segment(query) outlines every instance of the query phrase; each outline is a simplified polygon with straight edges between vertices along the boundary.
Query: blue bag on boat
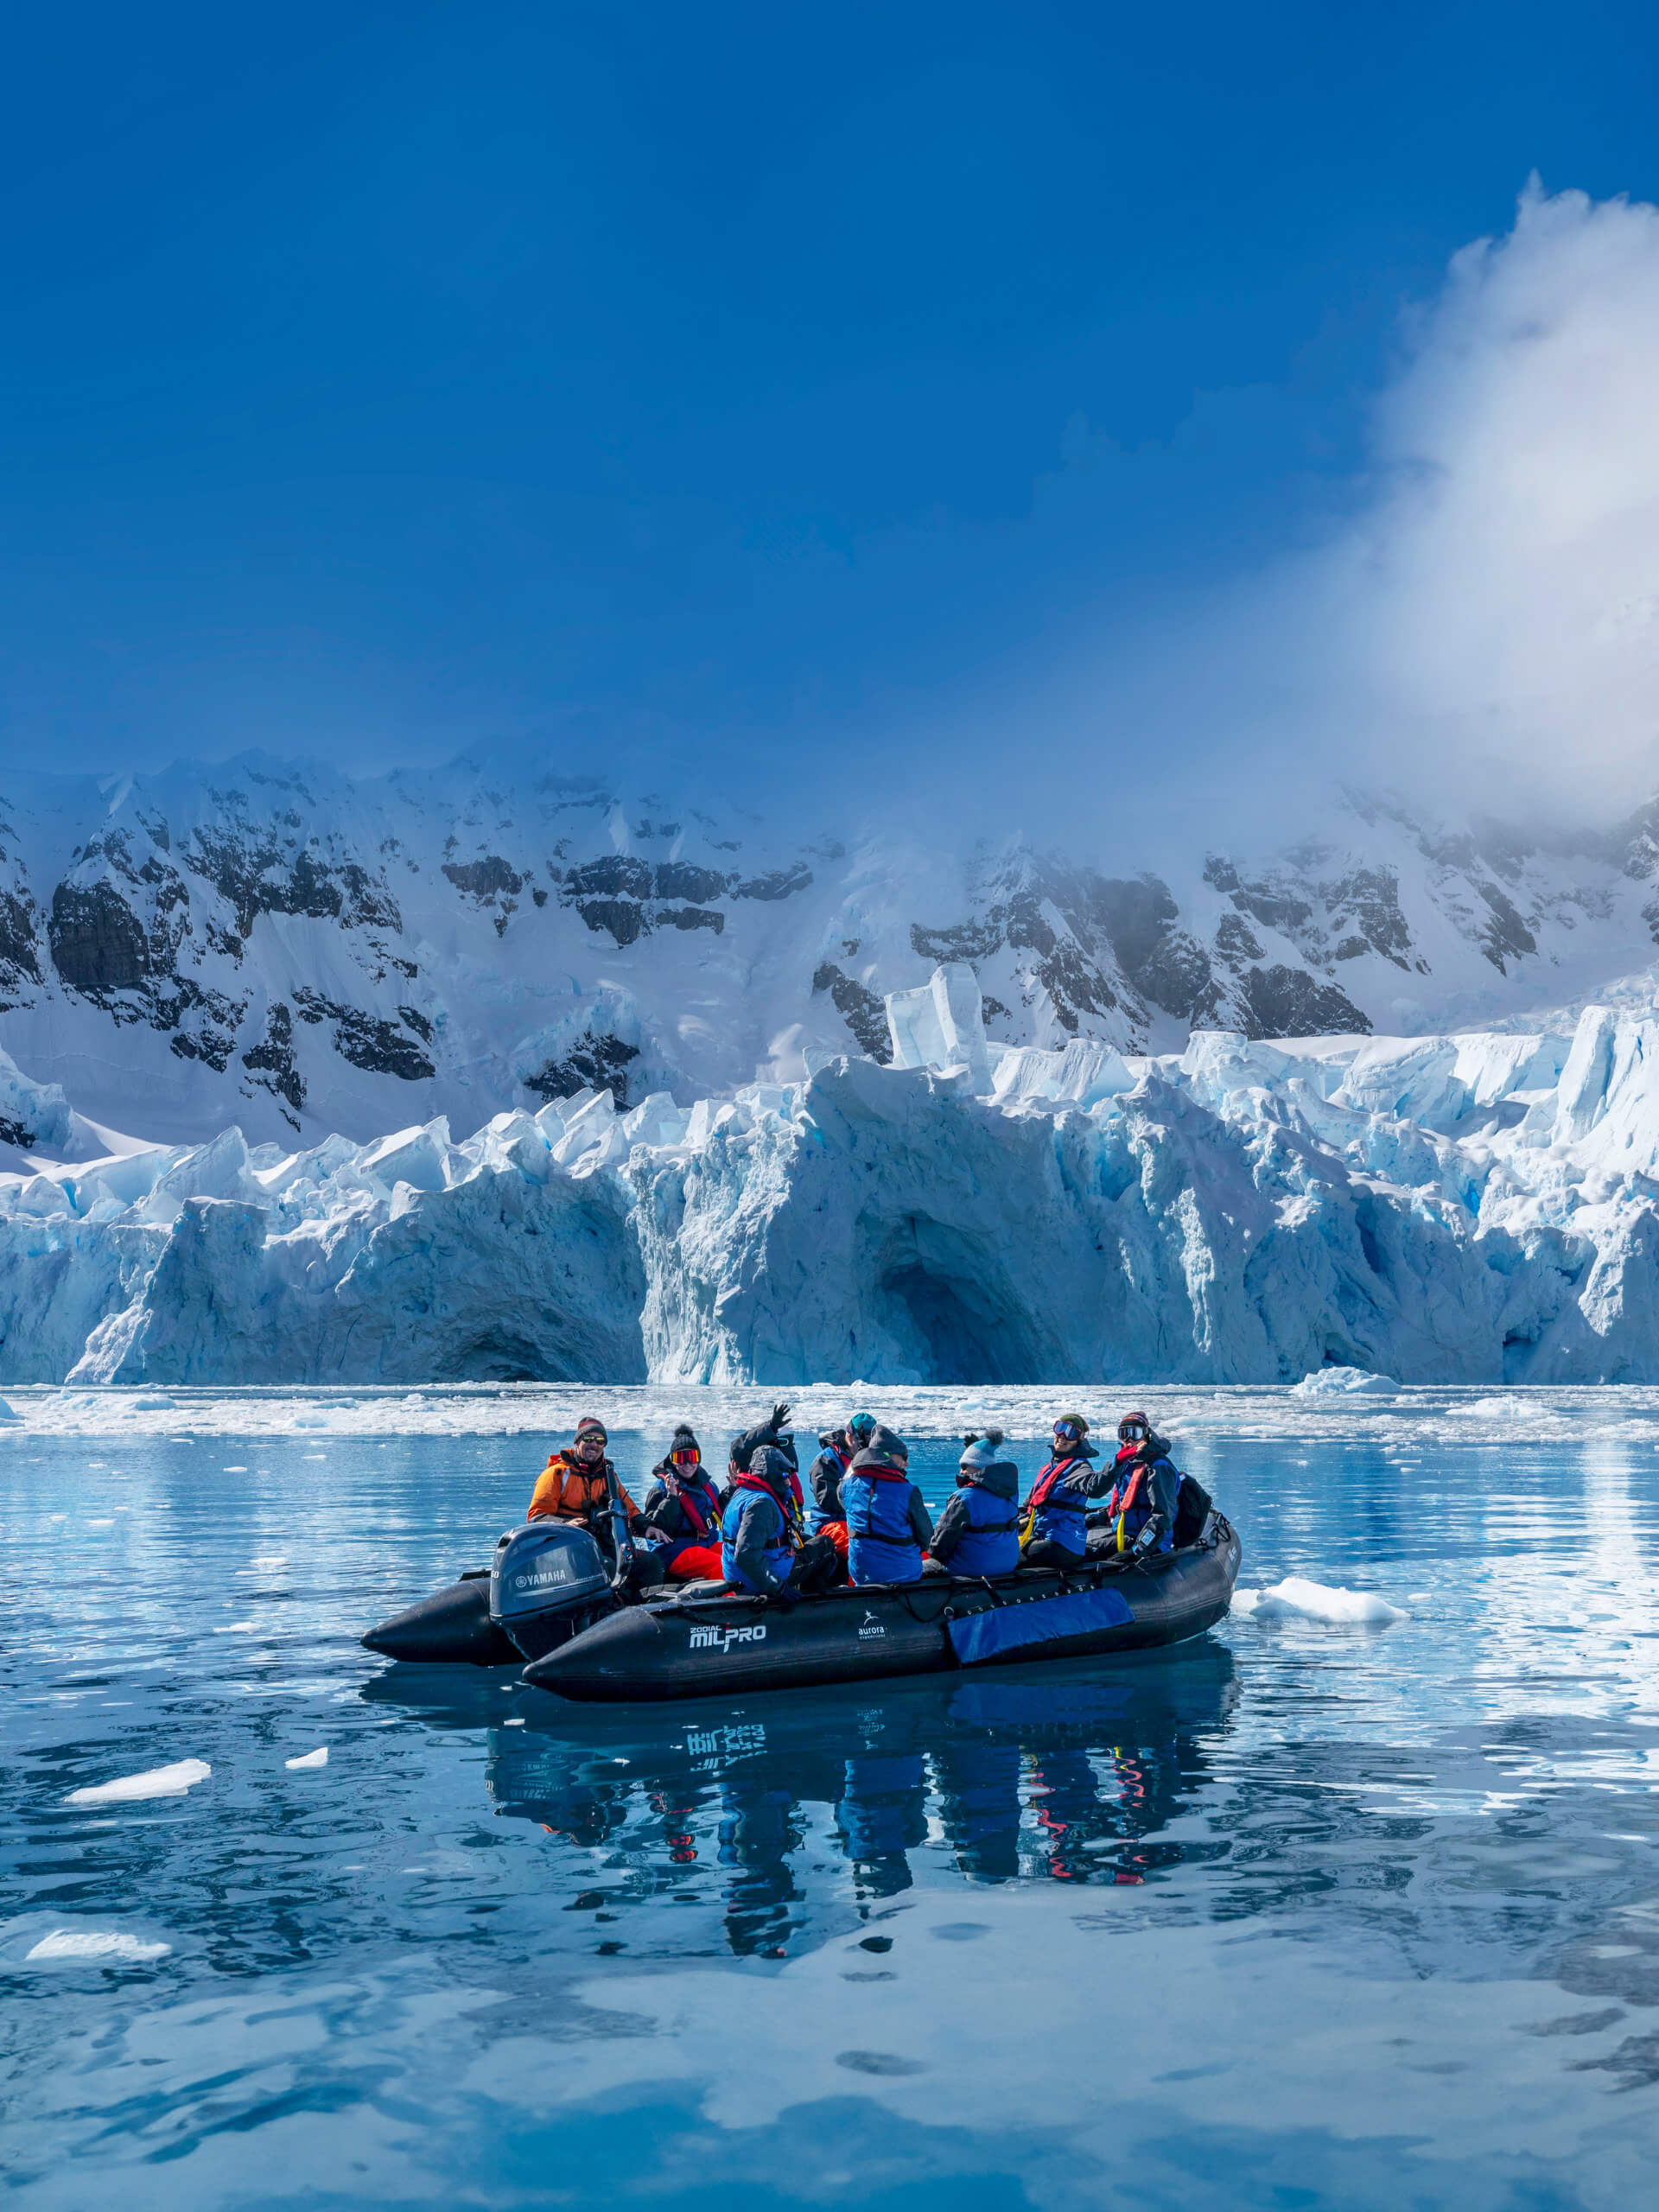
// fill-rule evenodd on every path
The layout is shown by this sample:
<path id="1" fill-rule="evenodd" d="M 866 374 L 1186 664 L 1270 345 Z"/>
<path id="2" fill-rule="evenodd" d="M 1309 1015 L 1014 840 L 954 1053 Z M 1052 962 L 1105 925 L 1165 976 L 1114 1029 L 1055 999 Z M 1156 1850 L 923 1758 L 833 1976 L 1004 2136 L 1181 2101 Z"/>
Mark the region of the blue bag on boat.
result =
<path id="1" fill-rule="evenodd" d="M 948 1631 L 957 1661 L 965 1665 L 981 1663 L 1033 1645 L 1073 1637 L 1121 1625 L 1134 1619 L 1132 1610 L 1119 1590 L 1110 1586 L 1048 1599 L 1029 1600 L 995 1608 L 948 1623 Z"/>

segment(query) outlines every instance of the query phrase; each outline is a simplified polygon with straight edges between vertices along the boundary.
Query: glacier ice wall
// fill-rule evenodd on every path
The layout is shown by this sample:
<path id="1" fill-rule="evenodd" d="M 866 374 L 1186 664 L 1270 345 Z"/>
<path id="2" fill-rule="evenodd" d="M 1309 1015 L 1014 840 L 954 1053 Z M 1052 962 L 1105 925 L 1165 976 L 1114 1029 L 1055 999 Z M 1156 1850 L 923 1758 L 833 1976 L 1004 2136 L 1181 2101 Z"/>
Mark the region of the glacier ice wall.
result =
<path id="1" fill-rule="evenodd" d="M 753 1086 L 685 1109 L 661 1093 L 620 1116 L 604 1090 L 498 1117 L 461 1143 L 441 1119 L 364 1146 L 336 1137 L 302 1153 L 247 1145 L 234 1128 L 203 1146 L 153 1147 L 0 1177 L 0 1382 L 360 1382 L 442 1378 L 747 1382 L 1284 1381 L 1336 1363 L 1426 1382 L 1659 1381 L 1659 1020 L 1593 1007 L 1562 1033 L 1253 1043 L 1229 1032 L 1197 1034 L 1183 1055 L 1136 1059 L 1079 1039 L 1062 1052 L 987 1046 L 974 1004 L 946 978 L 893 1014 L 899 1065 L 831 1059 L 800 1084 Z M 7 1109 L 56 1127 L 64 1102 L 10 1071 Z"/>

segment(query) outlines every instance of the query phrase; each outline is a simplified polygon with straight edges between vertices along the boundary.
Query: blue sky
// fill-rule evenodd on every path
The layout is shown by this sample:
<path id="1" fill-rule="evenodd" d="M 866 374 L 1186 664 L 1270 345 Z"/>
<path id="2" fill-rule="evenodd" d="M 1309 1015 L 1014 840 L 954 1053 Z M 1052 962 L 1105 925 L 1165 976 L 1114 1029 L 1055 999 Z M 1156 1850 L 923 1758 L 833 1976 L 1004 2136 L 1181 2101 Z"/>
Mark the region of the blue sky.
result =
<path id="1" fill-rule="evenodd" d="M 988 691 L 1007 699 L 1095 640 L 1313 540 L 1364 498 L 1369 406 L 1396 361 L 1402 302 L 1432 296 L 1460 245 L 1509 227 L 1523 181 L 1659 197 L 1659 16 L 1634 6 L 934 7 L 309 6 L 275 11 L 90 7 L 15 18 L 0 98 L 0 728 L 15 758 L 112 769 L 258 745 L 372 766 L 514 738 L 580 752 L 649 741 L 691 762 L 862 761 L 912 729 L 931 758 Z"/>

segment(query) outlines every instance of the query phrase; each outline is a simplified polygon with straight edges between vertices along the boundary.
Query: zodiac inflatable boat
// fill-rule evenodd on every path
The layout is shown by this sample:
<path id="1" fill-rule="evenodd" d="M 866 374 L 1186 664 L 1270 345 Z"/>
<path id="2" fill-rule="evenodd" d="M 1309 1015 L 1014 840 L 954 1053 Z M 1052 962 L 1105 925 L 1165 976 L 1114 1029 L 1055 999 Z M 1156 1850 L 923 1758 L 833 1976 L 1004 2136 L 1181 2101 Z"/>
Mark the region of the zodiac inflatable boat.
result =
<path id="1" fill-rule="evenodd" d="M 955 1668 L 1096 1656 L 1175 1643 L 1201 1634 L 1226 1614 L 1240 1567 L 1241 1543 L 1228 1521 L 1212 1511 L 1198 1541 L 1180 1550 L 1138 1560 L 1109 1554 L 1066 1571 L 1026 1568 L 1000 1578 L 962 1578 L 931 1573 L 914 1584 L 844 1587 L 785 1602 L 693 1585 L 676 1595 L 627 1603 L 612 1586 L 597 1546 L 584 1529 L 546 1520 L 504 1535 L 490 1570 L 468 1575 L 368 1633 L 366 1647 L 402 1662 L 489 1666 L 524 1662 L 524 1681 L 569 1699 L 589 1701 L 639 1701 L 922 1674 Z"/>
<path id="2" fill-rule="evenodd" d="M 615 1611 L 525 1667 L 526 1683 L 583 1701 L 656 1700 L 923 1674 L 950 1669 L 1101 1655 L 1175 1643 L 1200 1634 L 1226 1614 L 1242 1559 L 1238 1537 L 1222 1516 L 1211 1514 L 1200 1541 L 1185 1549 L 1135 1563 L 1110 1554 L 1065 1572 L 1024 1568 L 1009 1576 L 979 1580 L 930 1574 L 914 1584 L 839 1588 L 789 1604 L 739 1594 L 687 1595 Z"/>

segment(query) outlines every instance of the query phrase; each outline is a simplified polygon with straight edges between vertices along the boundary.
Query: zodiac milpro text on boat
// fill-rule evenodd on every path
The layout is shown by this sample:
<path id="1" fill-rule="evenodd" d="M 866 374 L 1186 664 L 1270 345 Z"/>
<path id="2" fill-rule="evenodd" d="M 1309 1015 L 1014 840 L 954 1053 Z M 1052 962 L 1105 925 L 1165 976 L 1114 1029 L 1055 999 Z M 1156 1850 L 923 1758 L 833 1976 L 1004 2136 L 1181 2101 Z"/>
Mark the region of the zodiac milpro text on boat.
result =
<path id="1" fill-rule="evenodd" d="M 1003 1432 L 994 1428 L 965 1436 L 957 1476 L 957 1488 L 946 1504 L 933 1533 L 930 1548 L 931 1559 L 957 1575 L 996 1575 L 1012 1572 L 1020 1563 L 1018 1500 L 1019 1469 L 1003 1452 Z"/>
<path id="2" fill-rule="evenodd" d="M 1033 1566 L 1064 1567 L 1081 1560 L 1087 1553 L 1087 1503 L 1110 1486 L 1110 1475 L 1094 1467 L 1095 1447 L 1088 1442 L 1089 1424 L 1081 1414 L 1067 1413 L 1053 1424 L 1053 1452 L 1039 1474 L 1025 1505 L 1020 1532 L 1022 1562 Z"/>
<path id="3" fill-rule="evenodd" d="M 908 1446 L 895 1433 L 879 1423 L 874 1429 L 868 1446 L 855 1456 L 841 1485 L 849 1537 L 848 1570 L 853 1584 L 898 1584 L 918 1580 L 924 1570 L 924 1554 L 933 1539 L 932 1523 L 920 1491 L 907 1475 Z"/>

